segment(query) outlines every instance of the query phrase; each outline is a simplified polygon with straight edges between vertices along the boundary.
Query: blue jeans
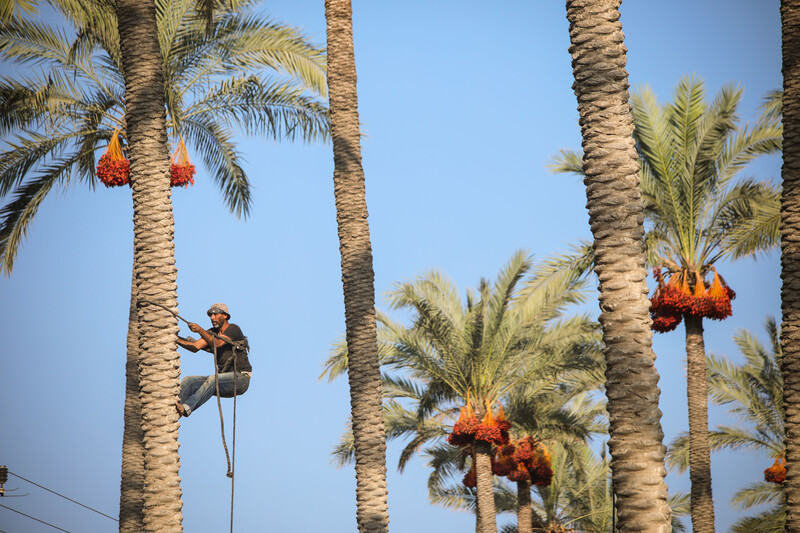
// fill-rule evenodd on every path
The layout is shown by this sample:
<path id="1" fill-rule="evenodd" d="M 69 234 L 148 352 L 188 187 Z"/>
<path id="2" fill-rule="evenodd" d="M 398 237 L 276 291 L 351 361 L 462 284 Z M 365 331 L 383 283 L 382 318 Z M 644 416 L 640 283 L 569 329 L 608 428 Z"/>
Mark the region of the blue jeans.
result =
<path id="1" fill-rule="evenodd" d="M 208 376 L 188 376 L 182 379 L 179 397 L 181 402 L 186 408 L 186 415 L 188 415 L 216 394 L 215 375 Z M 249 389 L 250 376 L 239 372 L 218 373 L 220 397 L 233 397 L 235 388 L 236 395 L 241 395 Z"/>

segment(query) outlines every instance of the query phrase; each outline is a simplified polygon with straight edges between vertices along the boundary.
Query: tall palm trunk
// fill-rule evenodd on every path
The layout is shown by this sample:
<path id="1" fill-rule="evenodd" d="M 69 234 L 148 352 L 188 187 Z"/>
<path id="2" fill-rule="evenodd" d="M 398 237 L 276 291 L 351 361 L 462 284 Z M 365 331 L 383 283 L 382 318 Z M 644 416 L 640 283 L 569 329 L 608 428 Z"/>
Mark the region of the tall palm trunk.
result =
<path id="1" fill-rule="evenodd" d="M 517 481 L 517 529 L 518 533 L 531 533 L 533 526 L 532 520 L 531 493 L 531 483 L 528 479 L 521 481 Z"/>
<path id="2" fill-rule="evenodd" d="M 325 12 L 327 25 L 329 102 L 334 159 L 334 188 L 341 258 L 348 355 L 348 372 L 351 400 L 351 414 L 355 447 L 357 515 L 358 528 L 361 533 L 388 532 L 388 492 L 386 482 L 386 449 L 382 407 L 380 372 L 377 349 L 373 263 L 360 146 L 360 137 L 352 27 L 352 9 L 350 0 L 325 0 Z"/>
<path id="3" fill-rule="evenodd" d="M 166 136 L 165 101 L 161 55 L 157 38 L 155 6 L 151 0 L 117 0 L 116 6 L 126 92 L 125 97 L 127 110 L 126 123 L 130 152 L 134 231 L 134 275 L 138 297 L 156 301 L 177 310 L 176 280 L 177 276 L 174 259 L 174 226 L 170 196 L 169 166 L 170 162 Z M 178 395 L 179 360 L 175 342 L 178 326 L 176 317 L 157 306 L 139 304 L 138 319 L 142 414 L 145 453 L 144 526 L 146 532 L 170 533 L 182 531 L 182 510 L 178 447 L 178 416 L 174 406 Z"/>
<path id="4" fill-rule="evenodd" d="M 142 428 L 141 403 L 139 395 L 139 349 L 138 318 L 135 277 L 132 282 L 127 341 L 126 386 L 122 451 L 119 528 L 120 533 L 140 533 L 144 528 L 143 518 L 144 496 L 144 436 Z"/>
<path id="5" fill-rule="evenodd" d="M 476 441 L 474 445 L 474 455 L 476 479 L 477 480 L 476 487 L 477 499 L 479 503 L 476 516 L 477 524 L 476 529 L 477 533 L 497 533 L 496 516 L 496 511 L 494 501 L 494 496 L 493 477 L 491 463 L 491 459 L 492 455 L 491 444 L 481 441 Z"/>
<path id="6" fill-rule="evenodd" d="M 606 393 L 608 400 L 611 464 L 619 520 L 618 527 L 623 532 L 645 531 L 649 533 L 670 531 L 670 512 L 666 500 L 663 434 L 660 422 L 658 374 L 654 364 L 647 292 L 643 237 L 643 211 L 639 186 L 637 155 L 632 137 L 633 123 L 629 104 L 625 46 L 619 15 L 620 0 L 567 0 L 567 17 L 570 23 L 571 54 L 583 141 L 585 182 L 587 189 L 587 203 L 595 251 L 595 271 L 599 279 L 600 303 L 606 364 Z"/>
<path id="7" fill-rule="evenodd" d="M 715 528 L 708 435 L 707 383 L 702 317 L 685 316 L 686 347 L 687 359 L 687 393 L 688 401 L 690 446 L 689 461 L 691 488 L 691 515 L 694 533 L 713 533 Z"/>
<path id="8" fill-rule="evenodd" d="M 781 0 L 783 97 L 782 107 L 783 119 L 783 160 L 782 173 L 783 187 L 781 203 L 781 272 L 782 282 L 781 297 L 782 307 L 781 346 L 783 351 L 782 368 L 784 387 L 787 475 L 784 488 L 787 500 L 787 520 L 786 531 L 792 533 L 800 532 L 800 0 Z"/>

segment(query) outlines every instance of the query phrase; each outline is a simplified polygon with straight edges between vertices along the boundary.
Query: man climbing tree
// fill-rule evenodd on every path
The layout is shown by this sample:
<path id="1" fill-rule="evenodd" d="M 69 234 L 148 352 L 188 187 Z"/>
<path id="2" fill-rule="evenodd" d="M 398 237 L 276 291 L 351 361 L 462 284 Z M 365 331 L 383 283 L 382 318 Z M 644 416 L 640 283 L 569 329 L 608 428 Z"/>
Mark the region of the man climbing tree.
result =
<path id="1" fill-rule="evenodd" d="M 216 375 L 204 376 L 187 376 L 182 379 L 178 401 L 175 408 L 181 416 L 187 417 L 201 405 L 217 394 L 221 397 L 231 397 L 245 393 L 249 386 L 252 368 L 247 356 L 247 341 L 240 328 L 235 324 L 229 323 L 230 315 L 227 305 L 218 302 L 211 306 L 207 312 L 213 327 L 207 331 L 196 323 L 188 323 L 189 329 L 202 337 L 198 340 L 178 336 L 178 345 L 194 353 L 202 349 L 215 354 Z"/>

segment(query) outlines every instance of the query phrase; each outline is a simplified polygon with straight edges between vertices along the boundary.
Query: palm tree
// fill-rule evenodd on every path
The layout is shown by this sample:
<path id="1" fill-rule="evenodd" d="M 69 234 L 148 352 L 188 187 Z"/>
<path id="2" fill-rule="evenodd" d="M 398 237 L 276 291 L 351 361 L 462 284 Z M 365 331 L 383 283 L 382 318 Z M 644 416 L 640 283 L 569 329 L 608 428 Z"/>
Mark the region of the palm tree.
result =
<path id="1" fill-rule="evenodd" d="M 605 345 L 607 406 L 609 418 L 611 465 L 621 531 L 669 531 L 669 510 L 666 500 L 663 435 L 660 422 L 658 378 L 649 323 L 643 236 L 643 213 L 635 148 L 631 136 L 633 125 L 627 93 L 626 51 L 619 16 L 620 0 L 568 0 L 566 6 L 570 26 L 571 54 L 585 155 L 583 160 L 590 224 L 594 238 L 595 271 L 599 279 L 600 317 Z"/>
<path id="2" fill-rule="evenodd" d="M 178 434 L 178 416 L 173 406 L 178 393 L 179 357 L 173 340 L 178 332 L 177 317 L 176 270 L 174 266 L 174 226 L 170 196 L 169 170 L 170 162 L 168 149 L 162 64 L 156 25 L 156 6 L 148 0 L 118 0 L 116 4 L 121 58 L 125 80 L 126 121 L 131 159 L 131 184 L 134 207 L 134 276 L 137 294 L 145 293 L 168 305 L 170 309 L 139 306 L 138 320 L 140 387 L 145 470 L 144 483 L 144 530 L 150 532 L 182 532 L 182 505 L 179 473 Z"/>
<path id="3" fill-rule="evenodd" d="M 781 211 L 780 231 L 781 235 L 781 270 L 782 286 L 781 293 L 783 365 L 782 369 L 785 385 L 786 431 L 791 437 L 787 443 L 787 480 L 785 485 L 788 511 L 786 530 L 793 533 L 800 532 L 800 440 L 796 438 L 800 431 L 800 349 L 800 298 L 797 291 L 800 286 L 800 250 L 796 244 L 800 229 L 800 146 L 800 0 L 781 0 L 783 97 L 782 108 L 784 129 L 783 136 L 783 151 Z"/>
<path id="4" fill-rule="evenodd" d="M 459 415 L 459 407 L 470 404 L 480 419 L 514 388 L 522 386 L 537 387 L 540 394 L 554 390 L 558 381 L 579 365 L 592 366 L 591 351 L 596 345 L 593 326 L 585 316 L 557 322 L 565 307 L 582 299 L 582 273 L 569 268 L 559 269 L 552 263 L 545 262 L 521 288 L 517 287 L 531 268 L 531 260 L 522 252 L 516 252 L 493 285 L 483 279 L 476 294 L 469 292 L 464 303 L 451 282 L 438 272 L 432 272 L 412 282 L 399 283 L 387 296 L 394 309 L 408 309 L 414 314 L 413 325 L 408 328 L 381 315 L 381 355 L 385 364 L 384 393 L 390 400 L 385 408 L 387 437 L 412 436 L 401 455 L 400 468 L 427 442 L 443 438 L 450 434 Z M 475 463 L 477 482 L 478 532 L 497 531 L 492 493 L 491 447 L 489 443 L 477 440 L 467 448 Z M 342 360 L 348 356 L 340 347 L 329 361 L 327 373 L 332 377 L 342 369 Z M 416 412 L 402 409 L 392 398 L 412 399 Z M 386 368 L 402 372 L 398 377 L 386 372 Z M 348 445 L 339 447 L 346 456 Z"/>
<path id="5" fill-rule="evenodd" d="M 312 95 L 325 95 L 324 52 L 310 44 L 294 29 L 248 13 L 249 2 L 240 2 L 240 10 L 219 12 L 210 36 L 192 10 L 192 1 L 157 2 L 157 18 L 165 78 L 168 129 L 197 148 L 221 189 L 232 212 L 246 217 L 250 207 L 249 185 L 230 127 L 252 134 L 310 140 L 327 135 L 327 114 L 323 104 Z M 61 0 L 55 5 L 75 27 L 76 38 L 68 43 L 53 28 L 39 21 L 15 21 L 0 28 L 3 59 L 46 66 L 49 75 L 18 80 L 0 79 L 0 106 L 4 120 L 0 128 L 3 136 L 17 136 L 0 159 L 0 197 L 13 193 L 13 200 L 0 209 L 0 267 L 9 275 L 21 242 L 42 201 L 55 184 L 67 184 L 73 174 L 95 187 L 94 152 L 108 141 L 117 126 L 125 138 L 125 104 L 121 57 L 116 27 L 116 13 L 107 5 Z M 120 531 L 142 531 L 143 453 L 139 391 L 137 300 L 134 279 L 129 323 L 120 507 Z"/>
<path id="6" fill-rule="evenodd" d="M 778 239 L 776 217 L 779 194 L 775 186 L 751 179 L 734 180 L 741 169 L 754 158 L 778 150 L 780 146 L 780 125 L 774 120 L 762 120 L 751 126 L 739 126 L 736 110 L 743 91 L 732 86 L 724 87 L 710 105 L 705 104 L 703 84 L 695 79 L 684 79 L 676 86 L 674 103 L 659 106 L 653 93 L 648 88 L 633 97 L 634 137 L 642 171 L 641 185 L 646 218 L 650 226 L 646 237 L 648 262 L 655 267 L 659 284 L 651 311 L 656 332 L 671 331 L 681 320 L 685 321 L 690 438 L 693 448 L 690 468 L 693 524 L 697 531 L 713 531 L 713 504 L 711 488 L 710 459 L 707 438 L 707 405 L 704 362 L 703 317 L 721 319 L 729 316 L 732 293 L 717 274 L 715 264 L 722 259 L 753 256 L 774 246 Z M 552 167 L 557 171 L 580 172 L 573 153 L 563 151 Z M 669 281 L 663 286 L 661 272 L 667 270 Z"/>
<path id="7" fill-rule="evenodd" d="M 328 113 L 317 97 L 326 94 L 324 52 L 307 42 L 296 30 L 249 12 L 252 2 L 243 2 L 241 10 L 219 12 L 212 35 L 206 37 L 204 23 L 192 12 L 193 0 L 157 1 L 159 39 L 163 42 L 162 65 L 165 81 L 168 132 L 173 139 L 182 138 L 201 156 L 232 212 L 246 218 L 251 206 L 249 183 L 233 133 L 238 130 L 250 135 L 311 141 L 327 137 Z M 127 136 L 124 118 L 126 110 L 119 43 L 116 34 L 116 15 L 107 4 L 90 4 L 76 0 L 60 0 L 55 5 L 74 26 L 75 39 L 66 42 L 56 28 L 42 21 L 15 21 L 0 27 L 0 58 L 6 61 L 43 67 L 40 72 L 23 79 L 0 78 L 0 134 L 9 145 L 0 155 L 0 198 L 12 197 L 0 210 L 0 269 L 10 275 L 20 244 L 43 199 L 55 185 L 68 185 L 74 174 L 95 187 L 95 152 L 105 147 L 118 127 L 123 139 Z"/>
<path id="8" fill-rule="evenodd" d="M 386 446 L 382 413 L 375 308 L 373 259 L 370 238 L 365 190 L 365 179 L 361 160 L 360 137 L 352 23 L 352 8 L 350 0 L 325 0 L 327 33 L 329 102 L 334 161 L 334 189 L 340 247 L 348 353 L 348 374 L 350 387 L 352 424 L 355 443 L 357 518 L 360 533 L 388 532 L 388 491 L 386 483 Z"/>
<path id="9" fill-rule="evenodd" d="M 606 429 L 596 422 L 604 406 L 583 393 L 565 390 L 572 387 L 561 384 L 554 390 L 545 391 L 539 390 L 532 396 L 519 396 L 520 391 L 510 394 L 509 419 L 526 423 L 515 426 L 512 431 L 517 439 L 533 434 L 532 428 L 535 427 L 536 440 L 545 443 L 551 453 L 552 479 L 549 485 L 532 485 L 530 480 L 511 482 L 496 477 L 494 485 L 494 501 L 498 513 L 515 512 L 517 516 L 517 529 L 524 532 L 537 531 L 541 528 L 559 527 L 571 523 L 571 519 L 562 520 L 563 516 L 584 517 L 588 505 L 590 515 L 600 514 L 606 511 L 596 509 L 594 493 L 582 491 L 576 498 L 569 500 L 562 497 L 561 484 L 578 480 L 575 471 L 566 472 L 566 467 L 590 452 L 585 439 Z M 460 453 L 453 453 L 453 447 L 437 445 L 425 451 L 433 470 L 428 483 L 431 502 L 452 509 L 476 511 L 477 501 L 475 491 L 461 484 L 461 475 L 471 467 Z M 532 500 L 531 495 L 532 487 L 537 498 Z M 535 415 L 530 409 L 537 404 Z"/>
<path id="10" fill-rule="evenodd" d="M 566 533 L 575 532 L 598 533 L 616 533 L 622 530 L 613 528 L 614 523 L 609 459 L 603 456 L 598 457 L 588 444 L 582 443 L 566 447 L 557 442 L 552 448 L 553 477 L 550 486 L 536 486 L 533 498 L 527 493 L 532 520 L 527 527 L 519 519 L 516 525 L 507 525 L 501 529 L 501 533 Z M 438 501 L 450 508 L 461 510 L 475 510 L 474 495 L 460 486 L 442 486 Z M 513 488 L 506 482 L 499 481 L 495 487 L 495 499 L 498 512 L 518 512 L 520 490 L 515 496 Z M 679 517 L 689 515 L 688 495 L 678 494 L 669 497 L 668 501 L 672 511 L 671 525 L 674 532 L 686 531 Z"/>
<path id="11" fill-rule="evenodd" d="M 711 451 L 725 449 L 733 450 L 749 449 L 777 459 L 784 456 L 787 444 L 784 421 L 784 387 L 780 369 L 782 357 L 778 326 L 774 318 L 769 317 L 764 325 L 770 344 L 766 347 L 746 329 L 737 333 L 734 340 L 745 360 L 743 365 L 734 364 L 724 357 L 708 355 L 706 359 L 709 393 L 713 403 L 729 407 L 729 412 L 745 422 L 746 427 L 719 426 L 708 434 Z M 731 530 L 736 532 L 755 531 L 783 531 L 786 515 L 786 508 L 783 495 L 783 484 L 760 481 L 751 484 L 737 492 L 732 499 L 733 505 L 746 509 L 766 503 L 774 503 L 773 507 L 760 515 L 739 520 Z M 667 458 L 667 464 L 681 472 L 690 466 L 690 449 L 689 436 L 683 432 L 672 442 Z"/>

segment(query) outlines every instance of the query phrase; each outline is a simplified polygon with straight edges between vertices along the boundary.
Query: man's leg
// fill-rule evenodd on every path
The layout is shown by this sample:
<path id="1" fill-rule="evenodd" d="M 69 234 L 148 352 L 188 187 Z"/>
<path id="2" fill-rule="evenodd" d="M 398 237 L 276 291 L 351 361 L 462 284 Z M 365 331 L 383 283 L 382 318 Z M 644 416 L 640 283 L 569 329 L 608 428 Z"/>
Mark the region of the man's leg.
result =
<path id="1" fill-rule="evenodd" d="M 208 376 L 187 376 L 182 379 L 181 383 L 179 396 L 181 403 L 186 403 L 186 400 L 195 393 L 200 386 L 204 383 Z"/>
<path id="2" fill-rule="evenodd" d="M 247 391 L 249 387 L 250 377 L 241 373 L 226 372 L 226 373 L 219 374 L 219 385 L 220 395 L 223 397 L 232 397 L 235 395 L 240 395 Z"/>
<path id="3" fill-rule="evenodd" d="M 214 374 L 210 376 L 192 376 L 188 377 L 182 382 L 181 391 L 181 402 L 184 406 L 187 417 L 196 409 L 211 398 L 215 393 L 215 381 Z M 184 382 L 187 384 L 184 390 Z"/>
<path id="4" fill-rule="evenodd" d="M 185 408 L 186 416 L 188 416 L 194 411 L 216 394 L 215 375 L 210 376 L 192 376 L 185 378 L 187 395 L 188 396 L 184 397 L 184 388 L 182 382 L 181 393 L 181 402 Z M 221 397 L 232 397 L 235 391 L 237 395 L 244 393 L 249 388 L 249 377 L 238 372 L 238 379 L 235 380 L 233 372 L 219 374 L 219 388 Z"/>

